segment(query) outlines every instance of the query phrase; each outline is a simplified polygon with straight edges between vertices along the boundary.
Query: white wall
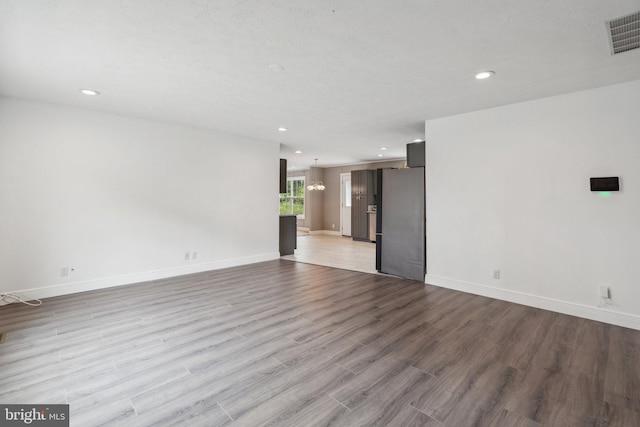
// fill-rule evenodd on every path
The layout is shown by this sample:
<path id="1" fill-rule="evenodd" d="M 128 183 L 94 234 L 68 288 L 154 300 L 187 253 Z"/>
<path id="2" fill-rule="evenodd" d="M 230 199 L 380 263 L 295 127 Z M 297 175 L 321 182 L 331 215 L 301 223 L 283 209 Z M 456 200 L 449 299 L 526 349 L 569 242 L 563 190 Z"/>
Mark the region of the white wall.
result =
<path id="1" fill-rule="evenodd" d="M 176 125 L 0 97 L 0 292 L 23 292 L 32 297 L 44 297 L 278 258 L 278 214 L 279 144 L 255 140 Z M 184 261 L 184 251 L 198 251 L 198 259 Z M 67 277 L 59 277 L 63 265 L 76 269 Z M 236 172 L 251 169 L 251 174 Z"/>
<path id="2" fill-rule="evenodd" d="M 629 83 L 470 113 L 426 122 L 427 220 L 427 282 L 439 285 L 640 329 L 640 111 L 640 80 Z M 589 189 L 589 177 L 620 176 L 622 191 L 603 197 Z M 599 285 L 609 285 L 615 307 L 600 309 Z M 498 281 L 492 277 L 494 268 L 502 271 Z"/>

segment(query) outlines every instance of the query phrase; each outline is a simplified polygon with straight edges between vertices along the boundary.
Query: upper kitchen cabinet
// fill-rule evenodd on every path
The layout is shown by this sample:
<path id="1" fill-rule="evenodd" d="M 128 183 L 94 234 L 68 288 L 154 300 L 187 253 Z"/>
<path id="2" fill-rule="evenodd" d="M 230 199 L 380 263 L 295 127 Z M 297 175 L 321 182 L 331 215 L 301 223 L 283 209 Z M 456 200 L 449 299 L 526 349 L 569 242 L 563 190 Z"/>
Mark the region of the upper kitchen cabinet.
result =
<path id="1" fill-rule="evenodd" d="M 287 160 L 285 159 L 280 159 L 280 169 L 279 188 L 279 192 L 280 194 L 288 192 L 287 191 Z"/>
<path id="2" fill-rule="evenodd" d="M 425 167 L 425 140 L 420 142 L 406 144 L 407 160 L 407 165 L 409 168 L 416 167 Z"/>

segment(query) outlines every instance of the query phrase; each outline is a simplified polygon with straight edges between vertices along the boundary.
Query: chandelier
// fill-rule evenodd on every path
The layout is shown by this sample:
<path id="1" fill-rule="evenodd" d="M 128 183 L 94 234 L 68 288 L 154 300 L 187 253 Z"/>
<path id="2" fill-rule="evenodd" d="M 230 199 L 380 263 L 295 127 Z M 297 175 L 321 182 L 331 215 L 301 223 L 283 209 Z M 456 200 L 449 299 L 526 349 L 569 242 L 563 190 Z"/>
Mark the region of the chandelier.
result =
<path id="1" fill-rule="evenodd" d="M 321 191 L 325 190 L 326 187 L 323 185 L 322 181 L 320 181 L 312 180 L 312 181 L 311 185 L 307 186 L 307 189 L 310 191 L 318 190 Z M 317 168 L 317 161 L 318 159 L 316 157 L 315 162 L 315 168 Z"/>

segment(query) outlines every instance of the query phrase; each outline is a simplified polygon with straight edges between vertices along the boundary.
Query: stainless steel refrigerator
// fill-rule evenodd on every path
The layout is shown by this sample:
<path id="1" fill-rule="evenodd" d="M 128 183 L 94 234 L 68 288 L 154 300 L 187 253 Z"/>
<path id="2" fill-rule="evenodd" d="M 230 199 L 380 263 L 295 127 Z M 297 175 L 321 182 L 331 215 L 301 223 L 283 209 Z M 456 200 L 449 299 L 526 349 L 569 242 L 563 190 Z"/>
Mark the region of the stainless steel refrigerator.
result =
<path id="1" fill-rule="evenodd" d="M 424 167 L 400 169 L 377 169 L 377 189 L 376 202 L 377 208 L 376 241 L 376 269 L 380 272 L 394 275 L 423 282 L 426 271 L 425 201 L 425 178 Z"/>

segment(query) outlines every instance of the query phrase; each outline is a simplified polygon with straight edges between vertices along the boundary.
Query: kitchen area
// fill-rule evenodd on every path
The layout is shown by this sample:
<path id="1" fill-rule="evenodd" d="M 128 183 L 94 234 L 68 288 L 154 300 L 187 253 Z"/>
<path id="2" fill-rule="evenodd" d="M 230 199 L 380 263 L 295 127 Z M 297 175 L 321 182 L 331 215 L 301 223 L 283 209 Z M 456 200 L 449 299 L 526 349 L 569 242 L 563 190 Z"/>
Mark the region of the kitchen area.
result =
<path id="1" fill-rule="evenodd" d="M 425 159 L 424 142 L 407 144 L 407 159 L 406 166 L 402 168 L 379 168 L 375 170 L 357 170 L 351 172 L 352 182 L 352 236 L 353 240 L 376 242 L 376 271 L 416 280 L 423 281 L 426 270 L 425 197 L 425 176 L 424 171 Z"/>
<path id="2" fill-rule="evenodd" d="M 288 243 L 284 242 L 282 258 L 290 260 L 372 273 L 384 273 L 424 282 L 426 253 L 425 246 L 425 213 L 424 142 L 407 144 L 407 160 L 400 160 L 325 168 L 322 173 L 327 190 L 313 194 L 304 210 L 309 223 L 309 212 L 321 212 L 325 217 L 316 220 L 322 228 L 303 233 L 291 239 L 297 234 L 294 230 L 295 216 L 281 216 L 281 237 L 289 236 Z M 348 204 L 348 227 L 344 227 L 345 216 L 341 210 Z M 347 187 L 341 186 L 341 175 L 351 177 Z M 325 205 L 320 208 L 314 205 L 319 201 Z M 302 222 L 298 219 L 298 228 Z"/>

